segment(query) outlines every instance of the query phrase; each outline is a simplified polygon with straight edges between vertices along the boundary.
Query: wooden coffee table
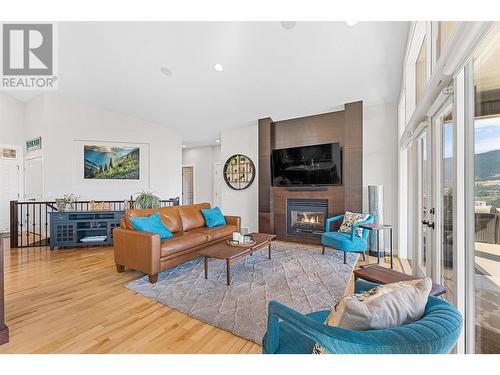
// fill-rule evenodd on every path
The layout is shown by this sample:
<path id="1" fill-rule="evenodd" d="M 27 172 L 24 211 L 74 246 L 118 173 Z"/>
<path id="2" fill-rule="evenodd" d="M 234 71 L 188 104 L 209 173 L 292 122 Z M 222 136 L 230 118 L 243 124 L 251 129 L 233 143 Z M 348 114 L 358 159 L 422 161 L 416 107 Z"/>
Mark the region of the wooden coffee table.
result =
<path id="1" fill-rule="evenodd" d="M 231 264 L 237 260 L 253 254 L 256 251 L 268 245 L 268 256 L 271 260 L 271 242 L 277 236 L 272 234 L 256 233 L 250 233 L 255 243 L 249 246 L 239 247 L 229 245 L 225 240 L 210 246 L 198 252 L 199 256 L 204 256 L 205 278 L 206 280 L 208 277 L 208 259 L 213 258 L 222 260 L 226 260 L 227 268 L 227 285 L 230 285 L 231 281 L 231 275 L 230 268 Z"/>

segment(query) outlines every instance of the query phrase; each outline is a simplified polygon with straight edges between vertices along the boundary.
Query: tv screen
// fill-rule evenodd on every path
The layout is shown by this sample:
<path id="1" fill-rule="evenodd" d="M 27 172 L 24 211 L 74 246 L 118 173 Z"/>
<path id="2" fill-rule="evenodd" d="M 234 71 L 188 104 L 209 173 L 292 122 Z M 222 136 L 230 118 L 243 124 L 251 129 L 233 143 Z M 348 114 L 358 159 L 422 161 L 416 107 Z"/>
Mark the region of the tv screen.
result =
<path id="1" fill-rule="evenodd" d="M 339 143 L 326 144 L 291 148 L 272 150 L 272 170 L 273 186 L 319 185 L 340 185 L 342 182 L 341 169 L 341 151 Z"/>

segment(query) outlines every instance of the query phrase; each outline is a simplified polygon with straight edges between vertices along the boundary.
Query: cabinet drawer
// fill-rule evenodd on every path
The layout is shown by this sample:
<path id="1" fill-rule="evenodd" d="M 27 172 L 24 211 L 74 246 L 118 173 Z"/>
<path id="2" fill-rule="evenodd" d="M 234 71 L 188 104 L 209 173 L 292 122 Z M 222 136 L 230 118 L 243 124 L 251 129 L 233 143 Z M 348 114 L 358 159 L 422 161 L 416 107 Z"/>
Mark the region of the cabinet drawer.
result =
<path id="1" fill-rule="evenodd" d="M 55 221 L 66 221 L 67 219 L 67 214 L 61 213 L 55 213 L 50 215 L 51 219 Z"/>

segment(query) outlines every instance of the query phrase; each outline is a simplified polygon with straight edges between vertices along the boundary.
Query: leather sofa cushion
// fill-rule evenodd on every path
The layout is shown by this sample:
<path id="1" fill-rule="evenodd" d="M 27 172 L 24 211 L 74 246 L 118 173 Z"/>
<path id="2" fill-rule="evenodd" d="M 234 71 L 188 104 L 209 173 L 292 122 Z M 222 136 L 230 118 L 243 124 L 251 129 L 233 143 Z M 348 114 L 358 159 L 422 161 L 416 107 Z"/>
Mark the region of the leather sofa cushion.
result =
<path id="1" fill-rule="evenodd" d="M 198 233 L 202 233 L 208 236 L 208 240 L 211 241 L 217 240 L 224 237 L 233 235 L 232 233 L 237 231 L 237 225 L 230 225 L 226 224 L 226 225 L 219 226 L 211 228 L 206 227 L 202 227 L 194 229 L 189 232 Z"/>
<path id="2" fill-rule="evenodd" d="M 205 226 L 205 221 L 201 211 L 202 208 L 210 208 L 210 203 L 201 203 L 199 204 L 182 206 L 178 206 L 180 216 L 182 224 L 183 231 L 189 231 L 189 230 Z"/>
<path id="3" fill-rule="evenodd" d="M 180 216 L 179 211 L 179 206 L 172 206 L 156 209 L 131 209 L 126 211 L 125 216 L 125 225 L 127 229 L 134 229 L 130 221 L 130 217 L 136 217 L 149 216 L 157 212 L 160 212 L 161 217 L 160 217 L 162 221 L 169 230 L 169 231 L 173 233 L 180 232 L 183 230 Z"/>
<path id="4" fill-rule="evenodd" d="M 161 242 L 160 256 L 165 257 L 176 253 L 180 251 L 186 250 L 205 243 L 209 240 L 208 239 L 207 234 L 200 232 L 195 232 L 191 231 L 189 232 L 179 232 L 175 233 L 173 238 L 168 239 Z"/>

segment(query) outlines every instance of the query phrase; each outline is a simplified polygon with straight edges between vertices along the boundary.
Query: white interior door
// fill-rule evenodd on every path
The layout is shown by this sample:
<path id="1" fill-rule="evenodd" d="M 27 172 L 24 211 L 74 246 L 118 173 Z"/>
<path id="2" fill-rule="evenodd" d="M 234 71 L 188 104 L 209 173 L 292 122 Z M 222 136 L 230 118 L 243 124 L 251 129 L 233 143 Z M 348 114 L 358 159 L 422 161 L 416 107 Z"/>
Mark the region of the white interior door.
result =
<path id="1" fill-rule="evenodd" d="M 25 200 L 34 200 L 39 201 L 43 200 L 43 160 L 41 156 L 37 158 L 27 159 L 25 163 Z"/>
<path id="2" fill-rule="evenodd" d="M 9 232 L 10 222 L 10 200 L 19 200 L 19 165 L 17 159 L 0 159 L 0 229 L 0 233 Z"/>
<path id="3" fill-rule="evenodd" d="M 213 187 L 213 206 L 216 207 L 220 207 L 221 205 L 221 194 L 222 172 L 222 163 L 215 163 L 214 166 Z"/>
<path id="4" fill-rule="evenodd" d="M 193 168 L 192 166 L 182 167 L 182 204 L 184 205 L 193 204 L 194 199 Z"/>

